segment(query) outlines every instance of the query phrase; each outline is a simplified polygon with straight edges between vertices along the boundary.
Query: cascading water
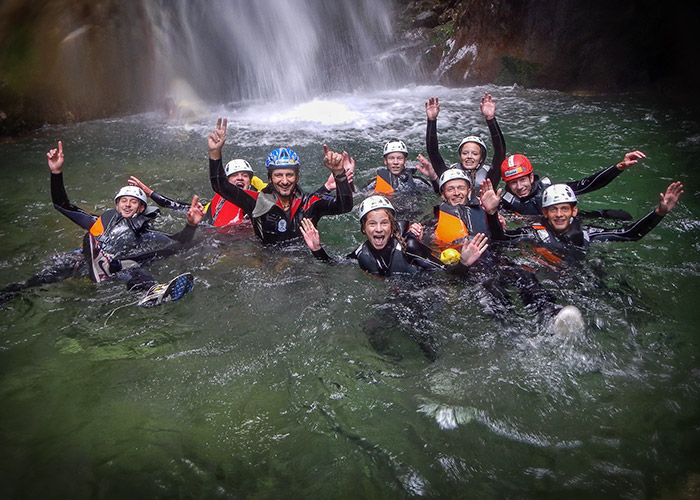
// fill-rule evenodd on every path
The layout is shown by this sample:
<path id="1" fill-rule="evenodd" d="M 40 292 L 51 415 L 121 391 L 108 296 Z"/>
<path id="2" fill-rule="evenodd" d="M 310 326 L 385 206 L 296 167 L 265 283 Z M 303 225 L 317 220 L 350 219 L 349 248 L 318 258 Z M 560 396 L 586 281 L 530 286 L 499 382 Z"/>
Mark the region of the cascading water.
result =
<path id="1" fill-rule="evenodd" d="M 208 100 L 200 115 L 178 121 L 152 113 L 44 128 L 0 147 L 0 209 L 4 218 L 0 256 L 0 287 L 23 280 L 45 267 L 51 256 L 77 249 L 84 233 L 52 207 L 45 152 L 61 139 L 66 149 L 65 183 L 72 202 L 96 214 L 110 207 L 112 193 L 133 174 L 162 194 L 185 200 L 196 194 L 211 200 L 206 140 L 219 115 L 230 118 L 224 158 L 243 157 L 264 177 L 264 159 L 272 148 L 289 144 L 302 158 L 302 186 L 309 191 L 323 184 L 329 172 L 321 166 L 322 144 L 351 153 L 356 161 L 355 185 L 360 189 L 375 177 L 385 139 L 397 136 L 406 142 L 412 159 L 425 148 L 425 100 L 440 97 L 439 139 L 444 158 L 456 161 L 456 146 L 464 135 L 488 135 L 478 104 L 485 90 L 493 95 L 509 153 L 526 152 L 540 173 L 556 180 L 579 179 L 622 158 L 625 151 L 640 148 L 649 156 L 605 188 L 585 196 L 581 208 L 625 208 L 637 218 L 649 213 L 668 181 L 680 179 L 688 186 L 679 206 L 640 242 L 592 245 L 586 261 L 560 270 L 548 268 L 522 248 L 503 251 L 519 263 L 533 267 L 559 304 L 577 304 L 586 319 L 586 331 L 565 338 L 544 334 L 512 289 L 508 318 L 492 319 L 474 281 L 439 275 L 381 281 L 363 274 L 355 263 L 343 258 L 363 241 L 356 212 L 321 219 L 318 230 L 334 264 L 316 262 L 304 246 L 263 247 L 251 232 L 219 235 L 198 230 L 197 245 L 148 267 L 161 282 L 186 270 L 195 274 L 195 290 L 182 300 L 147 310 L 132 305 L 137 298 L 115 279 L 97 285 L 83 276 L 28 289 L 0 302 L 0 498 L 560 498 L 690 498 L 698 483 L 698 314 L 694 290 L 700 286 L 700 210 L 692 161 L 700 156 L 700 126 L 685 109 L 660 109 L 635 96 L 580 96 L 514 87 L 448 88 L 401 85 L 417 78 L 391 52 L 387 5 L 360 0 L 353 6 L 313 0 L 298 2 L 177 2 L 148 3 L 160 65 L 153 71 Z M 421 221 L 430 219 L 438 196 L 428 193 L 411 204 Z M 183 227 L 183 215 L 163 208 L 158 228 L 174 233 Z M 433 338 L 438 359 L 427 360 L 414 339 Z M 586 221 L 611 227 L 622 221 Z M 526 222 L 508 217 L 514 227 Z"/>
<path id="2" fill-rule="evenodd" d="M 401 86 L 416 79 L 400 57 L 388 53 L 395 37 L 389 2 L 368 0 L 329 2 L 321 0 L 264 0 L 253 2 L 242 0 L 211 0 L 207 2 L 152 2 L 147 5 L 157 42 L 159 71 L 171 82 L 186 82 L 200 98 L 210 102 L 226 102 L 244 100 L 300 101 L 322 93 L 337 91 L 343 92 Z"/>

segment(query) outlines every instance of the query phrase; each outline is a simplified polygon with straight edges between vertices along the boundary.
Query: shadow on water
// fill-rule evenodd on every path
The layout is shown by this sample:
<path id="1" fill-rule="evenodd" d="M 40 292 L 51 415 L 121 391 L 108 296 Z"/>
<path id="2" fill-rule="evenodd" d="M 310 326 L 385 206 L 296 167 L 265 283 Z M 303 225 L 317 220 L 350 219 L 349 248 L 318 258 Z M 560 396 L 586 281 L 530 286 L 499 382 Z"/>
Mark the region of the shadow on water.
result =
<path id="1" fill-rule="evenodd" d="M 509 286 L 508 320 L 496 321 L 483 309 L 484 299 L 475 283 L 437 274 L 409 279 L 376 280 L 342 258 L 361 243 L 355 212 L 322 220 L 318 227 L 334 265 L 315 261 L 303 246 L 262 248 L 249 231 L 227 236 L 200 232 L 197 244 L 176 256 L 150 264 L 149 269 L 160 282 L 187 270 L 195 275 L 195 289 L 182 300 L 151 309 L 136 308 L 121 282 L 92 283 L 81 276 L 26 290 L 5 303 L 0 311 L 0 461 L 3 497 L 197 497 L 428 498 L 654 497 L 690 495 L 698 479 L 698 374 L 695 295 L 699 276 L 697 183 L 683 168 L 686 157 L 697 157 L 698 124 L 668 127 L 672 114 L 650 109 L 631 98 L 575 97 L 513 88 L 488 88 L 497 101 L 509 152 L 532 151 L 538 167 L 557 179 L 576 178 L 619 159 L 626 150 L 647 145 L 649 159 L 585 199 L 586 208 L 623 207 L 639 218 L 653 207 L 662 186 L 679 177 L 687 186 L 680 206 L 640 243 L 603 244 L 591 249 L 585 261 L 563 269 L 538 268 L 538 278 L 560 304 L 576 304 L 584 313 L 586 330 L 568 337 L 547 334 Z M 355 155 L 359 185 L 369 181 L 380 162 L 383 140 L 400 135 L 414 154 L 424 149 L 424 99 L 441 95 L 440 141 L 446 158 L 465 133 L 485 133 L 476 111 L 484 89 L 410 88 L 390 93 L 328 98 L 355 118 L 325 124 L 311 119 L 280 123 L 241 104 L 213 110 L 199 121 L 166 123 L 152 114 L 45 129 L 20 142 L 1 146 L 0 207 L 7 216 L 0 253 L 0 278 L 4 285 L 27 278 L 50 256 L 76 249 L 83 234 L 50 207 L 44 152 L 61 138 L 67 147 L 66 186 L 72 201 L 96 213 L 106 209 L 113 192 L 133 173 L 160 192 L 181 199 L 212 196 L 207 175 L 205 137 L 220 113 L 236 110 L 224 156 L 245 156 L 260 173 L 267 151 L 283 143 L 292 144 L 302 157 L 302 186 L 312 190 L 326 180 L 319 153 L 324 142 Z M 181 214 L 163 211 L 159 227 L 174 232 L 184 224 Z M 518 265 L 536 265 L 532 255 L 517 249 L 506 252 Z M 410 208 L 430 217 L 433 202 L 430 198 Z M 608 129 L 608 139 L 601 140 L 600 122 Z M 299 108 L 291 105 L 282 115 L 293 116 Z M 376 114 L 378 102 L 390 111 Z"/>

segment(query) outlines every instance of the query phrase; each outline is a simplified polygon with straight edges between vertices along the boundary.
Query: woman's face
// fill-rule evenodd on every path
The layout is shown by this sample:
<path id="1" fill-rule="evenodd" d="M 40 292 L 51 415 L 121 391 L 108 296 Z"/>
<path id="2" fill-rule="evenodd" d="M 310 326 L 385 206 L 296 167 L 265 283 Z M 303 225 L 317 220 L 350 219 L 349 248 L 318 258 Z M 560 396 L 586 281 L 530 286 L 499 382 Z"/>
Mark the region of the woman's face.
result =
<path id="1" fill-rule="evenodd" d="M 467 142 L 462 147 L 460 151 L 460 162 L 463 168 L 470 170 L 476 169 L 482 160 L 482 152 L 481 148 L 477 143 Z"/>
<path id="2" fill-rule="evenodd" d="M 381 250 L 387 246 L 392 234 L 392 221 L 390 216 L 386 209 L 377 209 L 368 213 L 365 218 L 363 230 L 371 246 L 377 250 Z"/>

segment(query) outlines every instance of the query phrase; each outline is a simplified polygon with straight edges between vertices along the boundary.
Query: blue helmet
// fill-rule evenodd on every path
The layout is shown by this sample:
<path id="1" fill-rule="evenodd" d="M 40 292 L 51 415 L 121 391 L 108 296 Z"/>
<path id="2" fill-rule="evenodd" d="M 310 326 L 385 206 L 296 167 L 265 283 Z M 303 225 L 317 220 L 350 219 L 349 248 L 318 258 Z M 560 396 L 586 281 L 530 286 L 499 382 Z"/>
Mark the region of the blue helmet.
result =
<path id="1" fill-rule="evenodd" d="M 297 171 L 300 166 L 300 161 L 298 155 L 294 150 L 287 148 L 278 148 L 269 153 L 266 159 L 266 166 L 268 170 L 273 170 L 279 168 L 293 168 Z"/>

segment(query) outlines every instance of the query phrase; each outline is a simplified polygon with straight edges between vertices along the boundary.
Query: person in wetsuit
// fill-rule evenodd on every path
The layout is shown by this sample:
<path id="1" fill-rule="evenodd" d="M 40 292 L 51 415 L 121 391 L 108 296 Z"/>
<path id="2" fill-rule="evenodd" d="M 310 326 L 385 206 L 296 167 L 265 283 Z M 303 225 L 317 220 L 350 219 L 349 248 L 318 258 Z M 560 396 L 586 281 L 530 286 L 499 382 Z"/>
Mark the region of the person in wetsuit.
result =
<path id="1" fill-rule="evenodd" d="M 542 198 L 544 190 L 553 183 L 546 177 L 540 178 L 534 171 L 531 163 L 525 155 L 515 154 L 502 161 L 500 170 L 501 176 L 505 184 L 505 190 L 501 198 L 501 209 L 523 215 L 540 215 L 542 211 Z M 622 161 L 581 180 L 566 182 L 576 195 L 585 194 L 605 187 L 621 173 L 642 159 L 647 157 L 640 151 L 633 151 L 625 154 Z M 613 218 L 631 218 L 628 214 L 618 211 L 604 211 L 599 214 L 594 213 L 591 215 L 609 216 Z M 497 183 L 492 180 L 493 188 L 497 188 Z"/>
<path id="2" fill-rule="evenodd" d="M 453 265 L 446 265 L 438 258 L 433 255 L 430 248 L 420 242 L 423 227 L 418 223 L 410 224 L 404 221 L 398 222 L 395 217 L 396 212 L 389 200 L 380 195 L 374 195 L 365 199 L 359 206 L 361 231 L 368 239 L 347 257 L 357 260 L 364 271 L 377 276 L 410 275 L 432 269 L 443 269 L 453 274 L 464 274 L 478 259 L 488 247 L 487 238 L 482 234 L 477 235 L 470 241 L 465 241 L 462 247 L 459 260 Z M 305 241 L 316 258 L 323 260 L 330 260 L 320 243 L 320 237 L 312 221 L 305 220 L 302 224 L 302 231 Z"/>
<path id="3" fill-rule="evenodd" d="M 419 154 L 419 163 L 417 167 L 407 167 L 408 151 L 406 144 L 398 139 L 391 139 L 383 146 L 383 158 L 384 166 L 377 169 L 375 178 L 365 187 L 364 191 L 391 197 L 396 193 L 414 193 L 422 191 L 429 191 L 433 189 L 433 184 L 437 177 L 432 170 L 426 170 Z M 429 178 L 427 179 L 415 174 L 416 169 Z"/>
<path id="4" fill-rule="evenodd" d="M 436 175 L 440 177 L 449 168 L 459 168 L 468 173 L 470 184 L 472 188 L 471 204 L 478 204 L 477 196 L 482 182 L 486 179 L 490 179 L 493 185 L 497 185 L 500 177 L 500 172 L 495 166 L 500 165 L 505 156 L 505 140 L 497 121 L 495 114 L 496 109 L 495 102 L 489 94 L 485 93 L 481 101 L 480 108 L 489 129 L 494 150 L 493 165 L 486 165 L 488 150 L 483 140 L 477 136 L 469 136 L 464 138 L 457 147 L 459 162 L 453 164 L 448 167 L 440 153 L 437 134 L 437 120 L 440 110 L 439 100 L 437 97 L 431 98 L 425 104 L 427 120 L 426 137 L 426 146 L 428 157 Z M 439 187 L 435 191 L 439 194 Z"/>
<path id="5" fill-rule="evenodd" d="M 545 189 L 542 196 L 542 218 L 539 223 L 511 230 L 503 230 L 499 224 L 490 224 L 491 234 L 494 240 L 512 244 L 526 241 L 545 248 L 553 252 L 561 259 L 574 252 L 578 254 L 587 248 L 591 242 L 614 241 L 637 241 L 650 231 L 674 208 L 683 192 L 683 185 L 679 182 L 673 182 L 667 188 L 665 192 L 660 194 L 659 206 L 640 220 L 619 228 L 605 228 L 582 225 L 578 219 L 577 195 L 569 184 L 553 184 Z M 491 189 L 485 189 L 482 193 L 482 198 L 499 196 Z"/>
<path id="6" fill-rule="evenodd" d="M 439 184 L 440 192 L 443 202 L 434 209 L 437 220 L 433 238 L 433 245 L 440 249 L 461 245 L 464 240 L 474 234 L 483 233 L 488 237 L 490 232 L 487 218 L 492 217 L 499 218 L 497 213 L 491 215 L 483 209 L 480 200 L 471 196 L 471 177 L 467 171 L 457 168 L 445 170 L 440 178 Z"/>
<path id="7" fill-rule="evenodd" d="M 223 146 L 226 139 L 227 120 L 219 118 L 215 130 L 208 136 L 210 180 L 213 190 L 218 194 L 243 210 L 252 220 L 255 233 L 264 244 L 281 243 L 301 238 L 300 226 L 302 218 L 310 218 L 315 224 L 322 216 L 346 213 L 352 209 L 353 197 L 344 166 L 349 160 L 349 156 L 346 152 L 342 154 L 331 151 L 324 145 L 324 166 L 333 173 L 336 184 L 336 194 L 334 198 L 305 193 L 298 185 L 300 162 L 296 152 L 287 148 L 279 148 L 272 151 L 265 160 L 268 173 L 268 185 L 259 192 L 246 191 L 228 182 L 221 160 Z"/>
<path id="8" fill-rule="evenodd" d="M 218 229 L 223 230 L 251 226 L 249 215 L 239 207 L 225 199 L 217 193 L 210 203 L 206 204 L 203 222 Z M 244 190 L 256 192 L 268 185 L 255 175 L 252 166 L 244 159 L 235 159 L 230 161 L 225 165 L 224 170 L 228 182 L 235 185 Z M 129 185 L 140 187 L 158 206 L 179 211 L 189 211 L 189 205 L 181 201 L 175 200 L 165 195 L 156 192 L 135 176 L 131 176 L 128 181 Z"/>
<path id="9" fill-rule="evenodd" d="M 89 274 L 95 281 L 100 282 L 114 275 L 126 281 L 129 290 L 144 290 L 158 284 L 141 265 L 155 259 L 173 254 L 193 239 L 196 229 L 204 214 L 203 208 L 194 196 L 187 215 L 187 225 L 177 234 L 169 234 L 151 229 L 150 224 L 158 215 L 157 211 L 147 206 L 145 193 L 136 186 L 123 186 L 114 197 L 115 208 L 107 210 L 98 216 L 89 213 L 71 203 L 65 190 L 62 173 L 65 158 L 63 144 L 59 140 L 58 147 L 47 152 L 48 164 L 51 172 L 50 181 L 52 201 L 56 210 L 87 231 L 82 250 L 56 257 L 53 265 L 27 280 L 6 288 L 5 292 L 15 292 L 25 288 L 58 281 L 69 277 Z M 191 289 L 191 276 L 187 276 L 181 283 Z"/>

